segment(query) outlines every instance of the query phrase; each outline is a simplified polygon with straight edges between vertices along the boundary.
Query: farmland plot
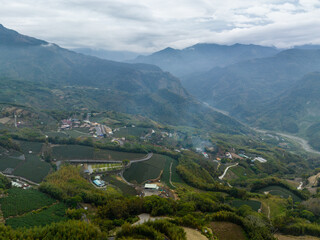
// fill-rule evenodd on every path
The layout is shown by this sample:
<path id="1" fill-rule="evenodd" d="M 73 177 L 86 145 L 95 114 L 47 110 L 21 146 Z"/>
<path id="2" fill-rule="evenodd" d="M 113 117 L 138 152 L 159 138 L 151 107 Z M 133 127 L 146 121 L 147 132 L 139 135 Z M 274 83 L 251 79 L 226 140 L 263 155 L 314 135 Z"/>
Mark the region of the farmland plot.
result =
<path id="1" fill-rule="evenodd" d="M 156 154 L 154 154 L 152 158 L 149 160 L 143 162 L 133 163 L 130 168 L 125 171 L 124 174 L 125 179 L 131 182 L 134 182 L 141 183 L 147 180 L 151 179 L 155 179 L 159 176 L 161 171 L 163 170 L 163 174 L 161 179 L 166 183 L 168 184 L 169 182 L 169 176 L 170 178 L 169 170 L 171 162 L 175 162 L 177 161 L 167 156 Z M 180 179 L 176 172 L 175 168 L 177 164 L 176 162 L 172 167 L 172 181 L 177 180 L 175 181 L 180 180 Z"/>
<path id="2" fill-rule="evenodd" d="M 50 172 L 51 166 L 50 164 L 40 159 L 40 157 L 36 155 L 31 154 L 27 154 L 26 156 L 26 160 L 16 169 L 15 169 L 13 173 L 14 175 L 23 177 L 35 182 L 40 183 L 48 174 Z"/>
<path id="3" fill-rule="evenodd" d="M 11 218 L 6 220 L 6 225 L 8 225 L 12 227 L 12 228 L 25 227 L 43 226 L 54 222 L 58 222 L 62 221 L 67 220 L 66 213 L 65 214 L 67 207 L 64 203 L 60 203 L 50 206 L 50 207 L 39 212 L 31 212 L 25 215 L 24 216 Z"/>
<path id="4" fill-rule="evenodd" d="M 19 188 L 12 188 L 8 190 L 8 196 L 0 199 L 1 209 L 5 218 L 11 216 L 15 216 L 23 214 L 52 204 L 56 201 L 45 194 L 33 189 L 24 190 Z"/>

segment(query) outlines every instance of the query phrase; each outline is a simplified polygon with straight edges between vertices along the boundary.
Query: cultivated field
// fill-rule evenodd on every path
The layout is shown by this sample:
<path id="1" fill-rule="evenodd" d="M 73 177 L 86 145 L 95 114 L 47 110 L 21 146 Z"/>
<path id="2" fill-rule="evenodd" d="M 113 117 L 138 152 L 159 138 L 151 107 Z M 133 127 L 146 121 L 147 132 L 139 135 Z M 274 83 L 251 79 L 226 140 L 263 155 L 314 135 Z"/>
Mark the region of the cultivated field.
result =
<path id="1" fill-rule="evenodd" d="M 19 144 L 22 152 L 26 154 L 28 154 L 30 150 L 31 152 L 32 150 L 32 154 L 40 154 L 41 150 L 43 146 L 43 143 L 37 142 L 20 141 L 19 140 Z"/>
<path id="2" fill-rule="evenodd" d="M 175 162 L 174 163 L 172 167 L 172 180 L 173 182 L 177 182 L 181 181 L 179 177 L 176 172 L 176 168 L 177 162 L 173 159 L 164 155 L 154 154 L 152 158 L 150 160 L 142 162 L 134 163 L 131 166 L 131 167 L 124 172 L 124 176 L 127 181 L 141 183 L 147 180 L 152 179 L 156 179 L 160 174 L 161 170 L 163 170 L 163 174 L 161 180 L 165 182 L 165 183 L 169 185 L 169 176 L 170 178 L 169 170 L 171 162 Z"/>
<path id="3" fill-rule="evenodd" d="M 227 222 L 212 222 L 211 225 L 212 231 L 213 229 L 214 234 L 216 234 L 219 240 L 248 240 L 244 231 L 240 226 L 233 223 Z"/>
<path id="4" fill-rule="evenodd" d="M 301 198 L 296 195 L 289 190 L 285 188 L 278 186 L 270 186 L 263 188 L 258 191 L 263 192 L 268 192 L 272 195 L 276 195 L 282 197 L 286 199 L 290 196 L 291 196 L 294 202 L 301 202 Z"/>
<path id="5" fill-rule="evenodd" d="M 62 146 L 57 146 L 53 147 L 52 152 L 53 158 L 57 159 L 58 160 L 62 160 L 81 159 L 93 159 L 93 154 L 94 148 L 92 147 L 77 145 L 60 145 Z"/>
<path id="6" fill-rule="evenodd" d="M 116 151 L 99 149 L 95 149 L 92 147 L 77 145 L 60 145 L 62 146 L 57 146 L 53 147 L 53 157 L 58 160 L 62 160 L 85 159 L 90 159 L 113 160 L 122 160 L 126 159 L 130 160 L 137 159 L 144 157 L 146 154 L 135 153 L 121 152 Z"/>
<path id="7" fill-rule="evenodd" d="M 68 219 L 65 215 L 65 214 L 67 207 L 64 203 L 59 203 L 51 206 L 38 212 L 38 211 L 31 212 L 25 215 L 24 216 L 11 218 L 6 220 L 6 225 L 8 225 L 12 227 L 12 228 L 25 227 L 43 226 L 54 222 L 58 222 L 63 221 Z"/>
<path id="8" fill-rule="evenodd" d="M 114 132 L 114 137 L 121 137 L 134 136 L 138 137 L 145 136 L 151 130 L 150 128 L 134 127 L 129 127 L 125 128 L 122 128 L 118 131 Z"/>
<path id="9" fill-rule="evenodd" d="M 95 149 L 94 154 L 94 159 L 106 159 L 119 160 L 123 160 L 125 159 L 130 160 L 139 159 L 144 157 L 147 155 L 144 153 L 136 153 L 122 152 L 109 150 L 99 149 Z"/>
<path id="10" fill-rule="evenodd" d="M 133 195 L 133 196 L 137 195 L 137 191 L 132 187 L 121 181 L 117 179 L 116 180 L 116 176 L 108 175 L 106 176 L 104 176 L 103 179 L 104 180 L 114 186 L 121 190 L 121 192 L 125 195 Z"/>
<path id="11" fill-rule="evenodd" d="M 51 166 L 50 164 L 40 159 L 40 157 L 36 155 L 30 154 L 26 154 L 26 160 L 21 164 L 14 170 L 13 175 L 20 176 L 28 179 L 35 182 L 40 183 L 48 174 L 50 172 Z"/>
<path id="12" fill-rule="evenodd" d="M 7 218 L 11 216 L 17 216 L 52 204 L 56 201 L 45 194 L 33 189 L 24 190 L 19 188 L 12 188 L 8 190 L 8 196 L 6 197 L 0 198 L 1 209 L 3 213 L 4 218 Z"/>

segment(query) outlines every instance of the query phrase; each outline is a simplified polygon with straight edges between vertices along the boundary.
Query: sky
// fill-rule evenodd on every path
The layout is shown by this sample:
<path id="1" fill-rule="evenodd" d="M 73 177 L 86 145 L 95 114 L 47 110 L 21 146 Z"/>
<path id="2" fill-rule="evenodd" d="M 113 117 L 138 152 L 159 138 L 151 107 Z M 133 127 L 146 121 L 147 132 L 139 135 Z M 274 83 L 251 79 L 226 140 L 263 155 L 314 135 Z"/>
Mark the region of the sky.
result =
<path id="1" fill-rule="evenodd" d="M 16 0 L 0 0 L 0 23 L 23 34 L 58 44 L 63 47 L 70 48 L 85 47 L 118 51 L 130 51 L 144 53 L 157 51 L 167 47 L 171 47 L 181 49 L 197 43 L 205 43 L 232 44 L 236 43 L 255 44 L 285 48 L 305 44 L 320 44 L 320 0 L 134 0 Z"/>

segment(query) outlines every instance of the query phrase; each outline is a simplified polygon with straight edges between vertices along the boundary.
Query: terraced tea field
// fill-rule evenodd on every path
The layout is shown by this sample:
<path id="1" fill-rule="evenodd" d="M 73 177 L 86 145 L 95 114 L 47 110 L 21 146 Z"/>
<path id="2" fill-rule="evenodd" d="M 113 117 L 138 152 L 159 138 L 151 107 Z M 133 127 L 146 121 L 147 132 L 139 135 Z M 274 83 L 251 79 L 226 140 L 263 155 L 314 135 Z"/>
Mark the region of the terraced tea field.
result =
<path id="1" fill-rule="evenodd" d="M 30 150 L 32 153 L 33 154 L 40 154 L 41 151 L 43 146 L 43 143 L 37 142 L 31 142 L 23 141 L 19 141 L 19 143 L 21 150 L 24 154 L 28 154 Z"/>
<path id="2" fill-rule="evenodd" d="M 13 175 L 20 176 L 28 179 L 37 183 L 40 183 L 49 173 L 51 169 L 51 165 L 45 161 L 41 160 L 39 156 L 31 154 L 26 154 L 26 160 L 21 164 L 13 171 Z"/>
<path id="3" fill-rule="evenodd" d="M 169 157 L 162 155 L 156 154 L 155 153 L 151 159 L 143 162 L 133 163 L 129 169 L 124 172 L 124 176 L 127 181 L 132 182 L 142 183 L 150 179 L 155 179 L 159 176 L 161 171 L 163 170 L 163 173 L 161 179 L 163 181 L 169 186 L 170 186 L 169 180 L 170 176 L 169 169 L 172 161 L 173 162 L 172 171 L 172 182 L 180 182 L 181 180 L 176 171 L 177 161 Z"/>
<path id="4" fill-rule="evenodd" d="M 99 149 L 95 149 L 92 147 L 77 145 L 59 145 L 61 146 L 57 146 L 53 147 L 53 157 L 58 160 L 67 160 L 84 159 L 88 159 L 115 160 L 120 160 L 120 161 L 125 159 L 132 160 L 141 158 L 145 156 L 146 154 L 135 153 L 121 152 L 109 150 Z"/>
<path id="5" fill-rule="evenodd" d="M 119 131 L 114 132 L 114 137 L 121 137 L 134 136 L 138 137 L 145 136 L 151 130 L 150 128 L 134 127 L 129 127 L 125 128 L 120 128 Z"/>
<path id="6" fill-rule="evenodd" d="M 104 176 L 103 179 L 104 180 L 114 186 L 120 189 L 123 194 L 126 195 L 133 195 L 133 196 L 137 195 L 137 191 L 131 186 L 130 186 L 123 182 L 117 179 L 116 176 L 106 175 L 108 176 Z"/>
<path id="7" fill-rule="evenodd" d="M 52 204 L 56 201 L 45 194 L 33 189 L 24 190 L 19 188 L 12 188 L 8 190 L 8 196 L 6 197 L 0 198 L 1 209 L 5 218 L 12 216 L 17 216 Z"/>
<path id="8" fill-rule="evenodd" d="M 279 196 L 286 199 L 290 196 L 291 196 L 294 202 L 301 202 L 301 198 L 299 197 L 289 190 L 285 188 L 278 186 L 269 186 L 264 188 L 263 188 L 258 191 L 261 192 L 269 192 L 270 194 Z"/>
<path id="9" fill-rule="evenodd" d="M 67 220 L 66 214 L 65 213 L 67 209 L 67 206 L 63 203 L 59 203 L 51 206 L 38 212 L 31 212 L 23 216 L 19 217 L 10 218 L 6 220 L 6 225 L 8 225 L 12 227 L 12 228 L 27 227 L 42 226 L 56 222 Z"/>

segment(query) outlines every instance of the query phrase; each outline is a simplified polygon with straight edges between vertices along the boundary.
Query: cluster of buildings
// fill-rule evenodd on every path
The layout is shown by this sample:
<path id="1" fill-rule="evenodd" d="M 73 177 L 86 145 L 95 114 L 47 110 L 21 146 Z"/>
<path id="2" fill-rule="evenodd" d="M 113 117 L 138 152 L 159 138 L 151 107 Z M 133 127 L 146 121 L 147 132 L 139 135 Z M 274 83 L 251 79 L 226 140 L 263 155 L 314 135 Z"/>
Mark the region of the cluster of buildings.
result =
<path id="1" fill-rule="evenodd" d="M 95 178 L 92 182 L 98 187 L 105 187 L 106 186 L 106 182 L 100 179 L 102 178 L 99 176 L 95 176 Z"/>
<path id="2" fill-rule="evenodd" d="M 71 119 L 63 119 L 61 122 L 60 130 L 69 130 L 75 128 L 87 128 L 89 129 L 89 133 L 93 135 L 93 137 L 105 137 L 108 135 L 112 135 L 113 133 L 111 128 L 106 126 L 105 125 L 94 122 L 90 122 L 89 120 L 83 120 L 73 119 L 69 118 Z"/>
<path id="3" fill-rule="evenodd" d="M 28 189 L 32 187 L 28 184 L 18 181 L 11 181 L 12 188 L 13 187 L 21 188 L 24 189 Z"/>

